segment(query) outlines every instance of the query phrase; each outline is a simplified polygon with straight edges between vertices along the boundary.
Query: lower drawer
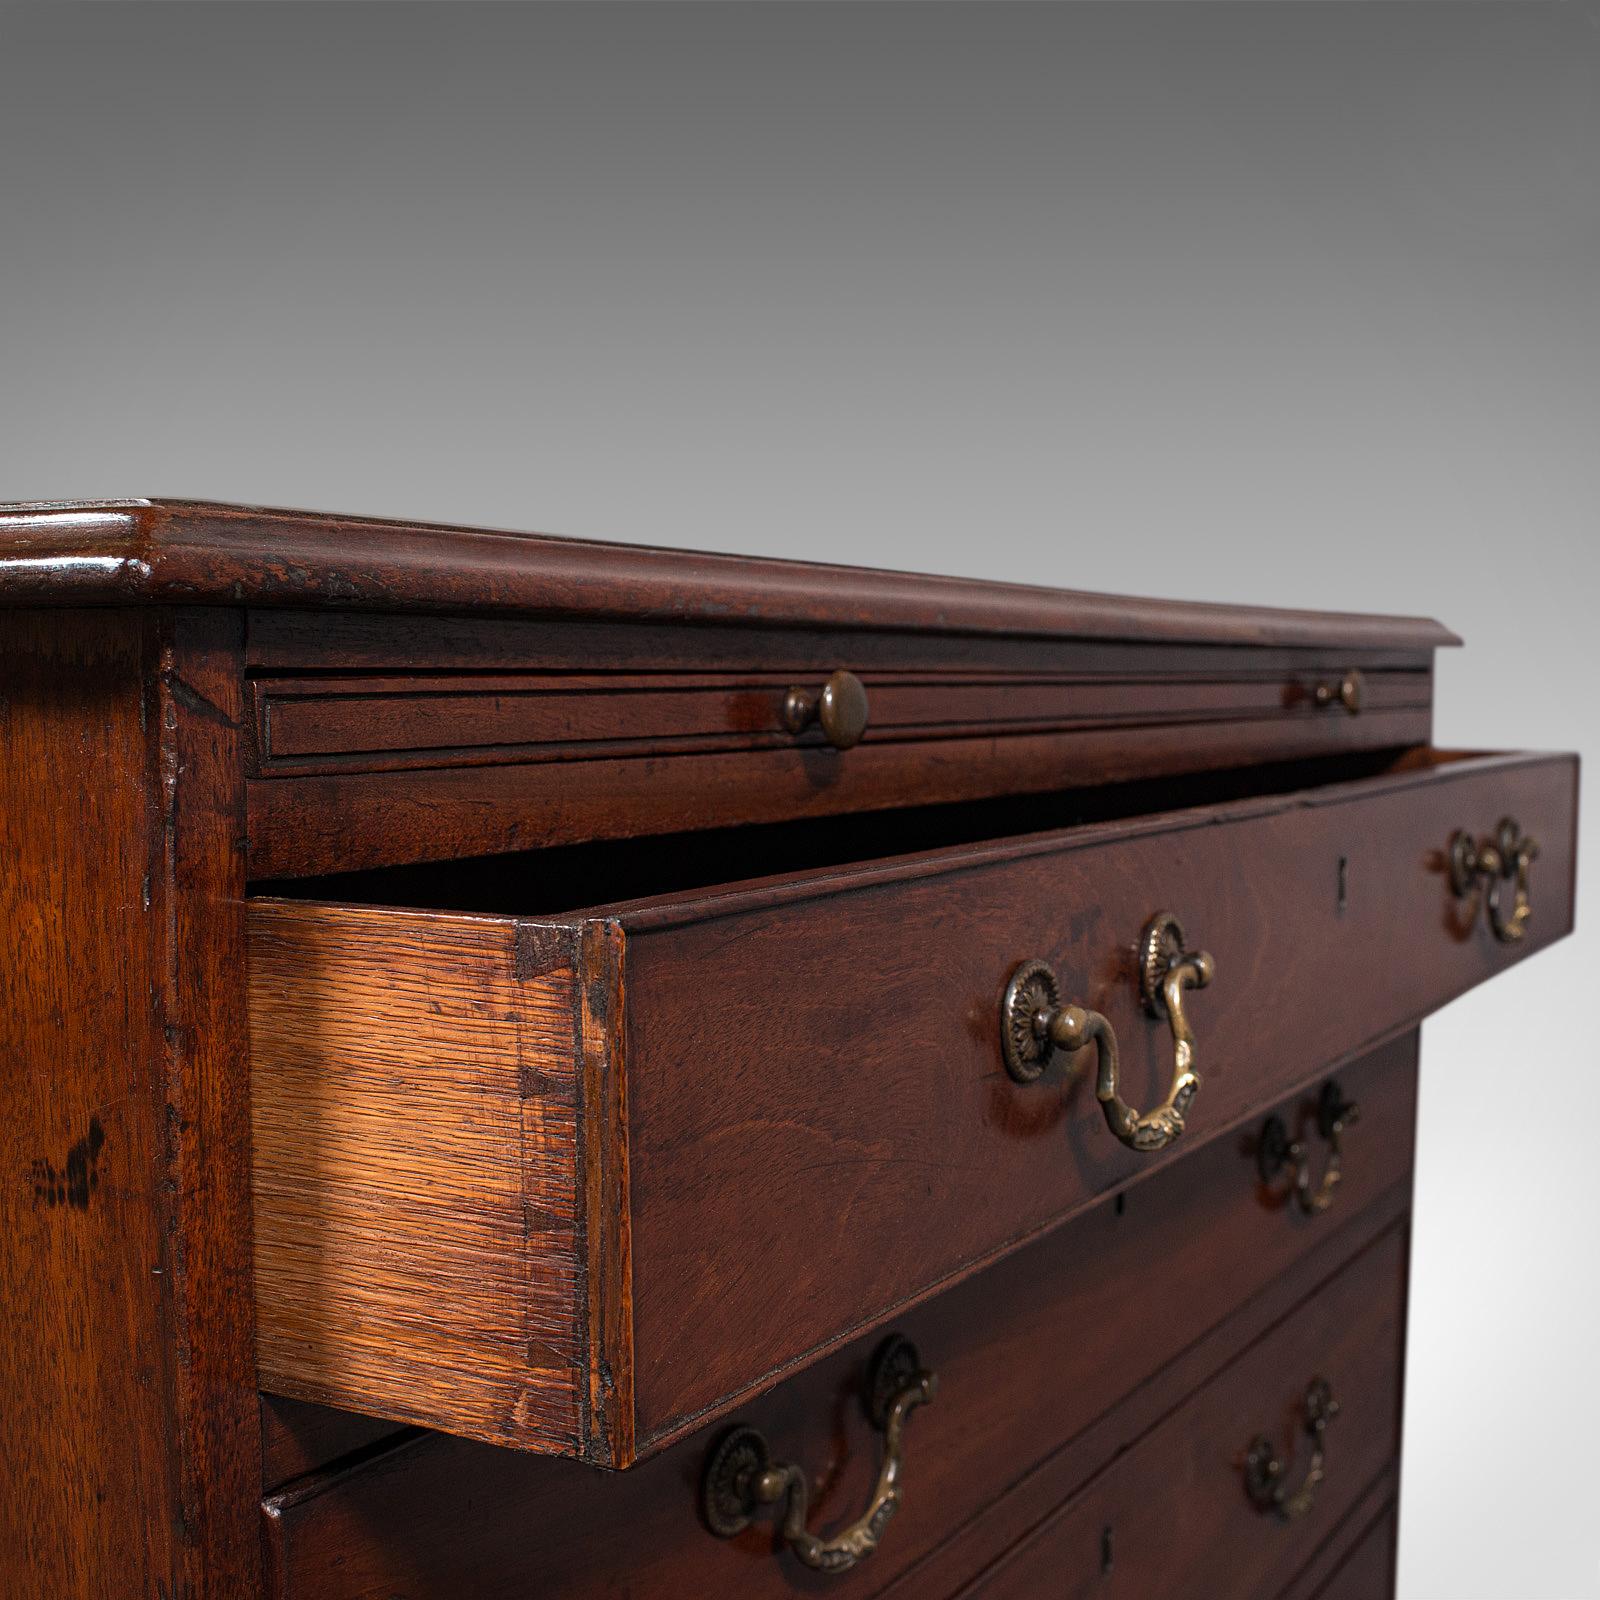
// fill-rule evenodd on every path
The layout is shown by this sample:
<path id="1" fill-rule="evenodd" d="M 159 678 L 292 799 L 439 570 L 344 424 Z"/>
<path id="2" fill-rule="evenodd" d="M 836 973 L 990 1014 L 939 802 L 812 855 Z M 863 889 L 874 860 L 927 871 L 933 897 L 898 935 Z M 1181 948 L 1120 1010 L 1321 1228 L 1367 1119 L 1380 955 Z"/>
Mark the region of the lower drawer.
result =
<path id="1" fill-rule="evenodd" d="M 1398 1226 L 1387 1232 L 1298 1310 L 1271 1329 L 1196 1395 L 1094 1480 L 999 1565 L 959 1591 L 963 1600 L 1036 1600 L 1044 1592 L 1060 1600 L 1225 1595 L 1231 1600 L 1272 1600 L 1360 1503 L 1365 1489 L 1397 1455 L 1407 1234 Z"/>
<path id="2" fill-rule="evenodd" d="M 926 1582 L 976 1571 L 1172 1407 L 1405 1209 L 1412 1147 L 1417 1038 L 1410 1034 L 1339 1071 L 1339 1089 L 1362 1107 L 1342 1146 L 1343 1175 L 1328 1209 L 1312 1216 L 1291 1196 L 1291 1167 L 1264 1182 L 1258 1157 L 1264 1120 L 1253 1117 L 963 1285 L 903 1315 L 897 1324 L 941 1380 L 939 1395 L 907 1427 L 903 1504 L 873 1557 L 842 1578 L 814 1575 L 781 1547 L 766 1516 L 732 1539 L 714 1539 L 700 1518 L 702 1475 L 723 1430 L 707 1430 L 620 1475 L 436 1435 L 422 1435 L 352 1469 L 295 1485 L 267 1501 L 267 1540 L 278 1596 L 306 1600 L 494 1600 L 526 1597 L 737 1595 L 756 1600 L 813 1592 L 865 1597 L 905 1575 L 905 1595 L 930 1595 L 921 1567 L 941 1548 L 953 1553 Z M 736 1422 L 760 1429 L 774 1456 L 800 1465 L 810 1488 L 809 1526 L 832 1535 L 863 1508 L 877 1471 L 879 1442 L 859 1405 L 864 1365 L 879 1340 L 862 1339 L 737 1412 Z M 1315 1124 L 1322 1079 L 1276 1106 L 1288 1135 L 1305 1145 L 1320 1186 L 1327 1151 Z M 988 1509 L 1000 1499 L 1011 1520 Z"/>
<path id="3" fill-rule="evenodd" d="M 1394 1590 L 1398 1527 L 1397 1509 L 1392 1503 L 1358 1536 L 1354 1547 L 1327 1579 L 1308 1593 L 1307 1600 L 1389 1600 Z"/>

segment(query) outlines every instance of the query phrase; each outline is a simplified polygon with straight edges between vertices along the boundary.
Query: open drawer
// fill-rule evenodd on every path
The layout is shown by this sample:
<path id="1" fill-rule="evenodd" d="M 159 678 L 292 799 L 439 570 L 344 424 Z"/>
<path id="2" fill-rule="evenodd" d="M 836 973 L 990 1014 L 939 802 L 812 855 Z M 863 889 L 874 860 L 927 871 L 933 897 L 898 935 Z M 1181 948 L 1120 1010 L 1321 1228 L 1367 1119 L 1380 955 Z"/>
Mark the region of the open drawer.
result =
<path id="1" fill-rule="evenodd" d="M 624 1467 L 851 1338 L 1397 1031 L 1571 926 L 1577 762 L 1568 756 L 1453 756 L 1420 751 L 1372 778 L 566 912 L 550 911 L 527 886 L 528 916 L 263 899 L 250 904 L 250 956 L 259 1364 L 264 1388 L 527 1449 Z"/>

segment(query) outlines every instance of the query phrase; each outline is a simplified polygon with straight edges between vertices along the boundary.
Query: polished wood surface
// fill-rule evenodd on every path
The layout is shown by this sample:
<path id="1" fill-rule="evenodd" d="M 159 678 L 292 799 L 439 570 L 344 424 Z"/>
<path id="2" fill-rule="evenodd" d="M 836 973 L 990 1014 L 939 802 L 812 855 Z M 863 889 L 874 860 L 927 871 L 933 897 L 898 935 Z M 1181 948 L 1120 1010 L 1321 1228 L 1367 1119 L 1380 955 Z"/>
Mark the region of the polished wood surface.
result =
<path id="1" fill-rule="evenodd" d="M 58 1600 L 115 1595 L 231 1597 L 254 1590 L 259 1545 L 249 1512 L 255 1433 L 247 1125 L 236 1114 L 245 1096 L 240 899 L 243 891 L 240 630 L 237 616 L 72 611 L 0 615 L 0 829 L 5 830 L 0 915 L 9 941 L 0 1014 L 6 1072 L 1 1076 L 0 1297 L 7 1309 L 0 1349 L 0 1407 L 6 1420 L 0 1512 L 0 1590 L 11 1600 Z"/>
<path id="2" fill-rule="evenodd" d="M 883 1592 L 888 1600 L 948 1594 L 999 1563 L 1103 1467 L 1198 1389 L 1261 1330 L 1285 1316 L 1375 1234 L 1402 1219 L 1409 1205 L 1418 1040 L 1413 1032 L 1341 1070 L 1337 1083 L 1364 1107 L 1365 1131 L 1351 1138 L 1344 1186 L 1330 1211 L 1308 1218 L 1287 1203 L 1283 1183 L 1260 1184 L 1256 1164 L 1260 1122 L 1213 1142 L 996 1271 L 1002 1280 L 1041 1254 L 1061 1264 L 1042 1274 L 1044 1311 L 1017 1316 L 1018 1334 L 988 1334 L 981 1348 L 1013 1350 L 1009 1361 L 1027 1363 L 1022 1348 L 1029 1339 L 1054 1352 L 1065 1376 L 1079 1374 L 1068 1397 L 1057 1398 L 1053 1385 L 1017 1386 L 1014 1413 L 1005 1406 L 977 1431 L 1001 1439 L 1053 1432 L 1067 1442 L 1013 1479 L 1002 1495 L 901 1567 Z M 1273 1109 L 1296 1133 L 1306 1134 L 1324 1079 Z M 995 1304 L 981 1296 L 988 1274 L 970 1281 L 950 1299 L 993 1321 Z M 905 1517 L 946 1517 L 947 1499 L 934 1490 L 926 1512 L 909 1505 Z M 1080 1276 L 1078 1237 L 1092 1242 Z M 971 1362 L 973 1376 L 1008 1364 Z M 931 1407 L 918 1425 L 935 1426 Z M 967 1473 L 967 1485 L 984 1477 L 982 1470 Z M 919 1315 L 937 1314 L 938 1299 Z"/>
<path id="3" fill-rule="evenodd" d="M 780 668 L 824 672 L 852 657 L 862 669 L 916 669 L 935 674 L 983 669 L 1032 676 L 1055 673 L 1122 678 L 1141 673 L 1148 678 L 1215 673 L 1285 677 L 1296 671 L 1356 667 L 1366 671 L 1427 671 L 1439 646 L 1459 641 L 1409 633 L 1388 641 L 1312 637 L 1275 643 L 1190 641 L 1154 630 L 1124 639 L 1083 635 L 992 632 L 896 627 L 889 616 L 865 626 L 759 618 L 697 621 L 447 613 L 247 608 L 246 666 L 253 677 L 292 676 L 309 672 L 380 673 L 570 671 L 584 663 L 621 673 L 680 670 Z"/>
<path id="4" fill-rule="evenodd" d="M 161 857 L 151 883 L 151 905 L 163 928 L 160 1018 L 164 1044 L 164 1190 L 171 1299 L 167 1334 L 174 1363 L 172 1440 L 178 1454 L 181 1557 L 174 1595 L 229 1596 L 255 1587 L 261 1552 L 247 1536 L 240 1508 L 256 1477 L 257 1423 L 249 1121 L 239 1113 L 249 1098 L 247 1011 L 240 978 L 247 962 L 243 909 L 246 875 L 243 783 L 245 710 L 240 673 L 242 630 L 238 614 L 178 610 L 160 618 L 152 725 L 161 729 L 159 781 Z"/>
<path id="5" fill-rule="evenodd" d="M 460 764 L 584 759 L 606 750 L 619 756 L 708 752 L 727 749 L 820 748 L 827 743 L 819 726 L 794 734 L 783 725 L 783 700 L 797 678 L 814 677 L 822 670 L 787 667 L 716 673 L 488 675 L 465 683 L 458 675 L 438 676 L 257 679 L 253 685 L 262 770 L 280 774 L 320 770 L 335 762 L 345 771 L 373 771 Z M 1110 721 L 1126 727 L 1191 726 L 1259 719 L 1312 718 L 1332 728 L 1364 730 L 1372 725 L 1337 717 L 1313 699 L 1319 671 L 1303 667 L 1280 675 L 1212 673 L 1162 681 L 975 672 L 968 676 L 888 669 L 864 674 L 871 696 L 865 736 L 870 742 L 940 741 L 1044 731 L 1083 732 Z M 1430 685 L 1423 670 L 1369 673 L 1361 715 L 1428 710 Z"/>
<path id="6" fill-rule="evenodd" d="M 1143 1600 L 1156 1595 L 1224 1595 L 1231 1600 L 1273 1600 L 1387 1466 L 1398 1447 L 1400 1348 L 1407 1237 L 1401 1227 L 1387 1233 L 1313 1297 L 1244 1352 L 1196 1396 L 1142 1439 L 995 1568 L 960 1591 L 960 1600 L 1037 1600 L 1041 1592 L 1076 1600 Z M 1308 1514 L 1290 1523 L 1257 1509 L 1245 1493 L 1239 1464 L 1255 1433 L 1264 1434 L 1284 1459 L 1291 1485 L 1304 1476 L 1308 1451 L 1299 1415 L 1307 1382 L 1318 1375 L 1327 1379 L 1340 1403 L 1340 1414 L 1328 1428 L 1326 1476 Z"/>
<path id="7" fill-rule="evenodd" d="M 1427 765 L 1358 784 L 718 888 L 544 921 L 264 900 L 251 908 L 262 1367 L 266 1386 L 490 1439 L 623 1465 L 1081 1209 L 1097 1195 L 1183 1153 L 1134 1154 L 1112 1140 L 1083 1074 L 1014 1085 L 999 1061 L 999 993 L 1020 961 L 1041 956 L 1058 968 L 1065 993 L 1112 1018 L 1133 1099 L 1158 1100 L 1172 1071 L 1171 1030 L 1141 1011 L 1129 951 L 1153 910 L 1171 908 L 1217 961 L 1217 980 L 1191 1000 L 1205 1085 L 1190 1118 L 1189 1144 L 1234 1125 L 1303 1077 L 1391 1034 L 1570 927 L 1574 772 L 1566 758 L 1487 757 Z M 1462 818 L 1496 818 L 1512 810 L 1542 842 L 1534 933 L 1509 947 L 1463 916 L 1443 873 L 1443 850 Z M 623 1099 L 568 1098 L 586 1034 L 627 1053 L 613 1080 Z M 574 1360 L 596 1388 L 593 1424 L 543 1397 Z M 573 980 L 580 951 L 604 945 L 618 966 L 609 992 Z M 575 1286 L 624 1312 L 610 1336 L 591 1306 L 571 1333 Z M 608 1249 L 574 1216 L 621 1220 Z"/>
<path id="8" fill-rule="evenodd" d="M 336 629 L 300 613 L 251 615 L 256 753 L 249 790 L 252 874 L 266 878 L 610 838 L 1050 792 L 1070 773 L 1074 788 L 1238 766 L 1397 749 L 1426 743 L 1431 727 L 1432 677 L 1428 653 L 1034 641 L 973 636 L 697 627 L 627 630 L 600 624 L 486 624 L 468 633 L 431 619 L 344 618 Z M 821 681 L 842 665 L 858 674 L 870 695 L 867 731 L 859 746 L 836 752 L 812 729 L 795 736 L 782 722 L 787 689 Z M 1354 668 L 1366 684 L 1358 716 L 1315 696 Z"/>
<path id="9" fill-rule="evenodd" d="M 1434 651 L 1456 639 L 1429 621 L 1150 601 L 420 524 L 178 501 L 0 507 L 0 741 L 7 951 L 1 1082 L 0 1579 L 6 1600 L 447 1600 L 852 1596 L 1199 1593 L 1330 1600 L 1392 1592 L 1417 1020 L 1571 927 L 1578 771 L 1570 757 L 1466 757 L 1431 750 Z M 1204 1086 L 1179 1143 L 1147 1160 L 1113 1141 L 1083 1078 L 1062 1063 L 1022 1086 L 1001 1065 L 998 999 L 1017 962 L 1041 957 L 1117 1030 L 1129 1100 L 1159 1100 L 1172 1069 L 1172 1033 L 1136 1003 L 1134 940 L 1163 907 L 1216 959 L 1216 981 L 1189 999 Z M 843 1580 L 807 1572 L 764 1514 L 728 1541 L 700 1521 L 700 1474 L 725 1426 L 755 1425 L 808 1484 L 811 1527 L 836 1532 L 863 1510 L 878 1458 L 859 1394 L 869 1356 L 890 1329 L 913 1337 L 944 1386 L 908 1429 L 904 1503 L 876 1554 Z M 1293 1444 L 1293 1406 L 1315 1366 L 1341 1389 L 1322 1498 L 1305 1522 L 1282 1528 L 1250 1509 L 1239 1473 L 1255 1428 Z M 1450 834 L 1487 838 L 1508 812 L 1540 840 L 1527 938 L 1506 946 L 1449 886 Z M 1331 1073 L 1360 1105 L 1331 1210 L 1310 1217 L 1257 1169 L 1263 1117 L 1274 1108 L 1323 1163 L 1316 1099 Z M 843 670 L 865 686 L 865 736 L 838 750 L 784 709 Z"/>
<path id="10" fill-rule="evenodd" d="M 966 1284 L 907 1312 L 895 1324 L 941 1377 L 937 1401 L 918 1412 L 908 1433 L 905 1502 L 873 1560 L 845 1579 L 818 1579 L 776 1553 L 765 1523 L 727 1543 L 710 1537 L 695 1510 L 699 1471 L 718 1430 L 701 1433 L 620 1476 L 423 1434 L 391 1451 L 269 1497 L 267 1527 L 280 1594 L 344 1597 L 483 1595 L 589 1596 L 604 1591 L 593 1553 L 602 1546 L 641 1596 L 735 1594 L 761 1600 L 797 1593 L 869 1594 L 902 1581 L 906 1595 L 936 1594 L 983 1567 L 1207 1378 L 1234 1351 L 1279 1318 L 1405 1211 L 1411 1158 L 1417 1041 L 1411 1034 L 1346 1069 L 1339 1082 L 1363 1102 L 1363 1121 L 1350 1143 L 1348 1177 L 1335 1208 L 1314 1220 L 1290 1211 L 1256 1173 L 1254 1124 L 1208 1146 Z M 783 1458 L 801 1461 L 817 1486 L 812 1522 L 823 1530 L 849 1519 L 864 1501 L 876 1466 L 876 1438 L 860 1412 L 861 1372 L 878 1339 L 861 1339 L 738 1412 L 734 1421 L 760 1426 Z M 1312 1108 L 1319 1081 L 1277 1107 L 1297 1127 Z M 545 1531 L 529 1539 L 526 1518 Z"/>
<path id="11" fill-rule="evenodd" d="M 0 505 L 0 592 L 14 604 L 111 604 L 316 605 L 344 611 L 370 609 L 613 617 L 636 621 L 748 621 L 957 632 L 1272 645 L 1435 648 L 1460 641 L 1435 621 L 1114 597 L 903 573 L 555 538 L 541 535 L 188 501 L 131 500 Z"/>
<path id="12" fill-rule="evenodd" d="M 1048 1269 L 1037 1266 L 1040 1246 L 1019 1253 L 996 1285 L 988 1276 L 915 1312 L 914 1332 L 945 1353 L 968 1311 L 991 1306 L 990 1291 L 1010 1282 L 1040 1286 L 1027 1291 L 1037 1306 L 964 1358 L 976 1375 L 996 1345 L 1022 1347 L 1031 1339 L 1048 1339 L 1053 1319 L 1096 1329 L 1081 1347 L 1087 1363 L 1101 1358 L 1117 1383 L 1132 1386 L 1211 1316 L 1293 1278 L 1295 1261 L 1362 1217 L 1384 1217 L 1403 1200 L 1413 1134 L 1417 1037 L 1413 1032 L 1340 1070 L 1337 1085 L 1363 1107 L 1361 1130 L 1350 1139 L 1344 1178 L 1332 1214 L 1307 1217 L 1290 1203 L 1287 1180 L 1260 1182 L 1255 1163 L 1261 1125 L 1245 1124 L 1230 1138 L 1210 1142 L 1194 1159 L 1140 1188 L 1136 1210 L 1127 1190 L 1088 1213 L 1073 1232 L 1083 1254 L 1051 1255 Z M 410 1432 L 394 1422 L 268 1394 L 262 1402 L 263 1487 L 269 1491 Z M 1014 1417 L 998 1410 L 952 1427 L 950 1397 L 918 1425 L 946 1431 L 957 1441 L 992 1433 L 1023 1441 L 1033 1432 L 1046 1448 L 1074 1423 L 1020 1390 Z M 1158 1259 L 1183 1283 L 1185 1317 L 1175 1320 L 1156 1309 L 1121 1321 L 1098 1316 L 1097 1306 L 1132 1291 L 1120 1281 L 1129 1255 L 1146 1264 L 1137 1281 L 1153 1294 L 1166 1293 Z M 1292 1134 L 1313 1142 L 1319 1179 L 1327 1161 L 1314 1126 L 1324 1079 L 1274 1108 Z M 1064 1396 L 1081 1418 L 1101 1403 L 1087 1383 Z M 974 1468 L 959 1449 L 939 1453 L 957 1478 Z M 957 1544 L 958 1551 L 992 1542 L 992 1526 Z M 1050 1495 L 1051 1473 L 1038 1473 L 1034 1491 Z M 1071 1286 L 1050 1288 L 1053 1274 L 1070 1271 Z M 1028 1526 L 1025 1503 L 1012 1496 L 1014 1513 Z M 1071 1311 L 1065 1298 L 1069 1289 L 1083 1304 Z M 918 1517 L 916 1501 L 901 1519 Z"/>
<path id="13" fill-rule="evenodd" d="M 904 746 L 866 743 L 845 753 L 815 748 L 700 754 L 681 760 L 603 758 L 561 764 L 512 762 L 373 772 L 324 772 L 249 781 L 251 875 L 269 879 L 549 847 L 587 840 L 644 837 L 701 828 L 844 816 L 857 818 L 914 804 L 956 803 L 1057 792 L 1064 772 L 1085 783 L 1115 783 L 1313 757 L 1406 747 L 1427 738 L 1427 712 L 1400 709 L 1341 722 L 1303 717 L 1245 720 L 1205 729 L 1179 723 L 1155 729 L 1113 727 L 1070 734 L 1023 734 Z"/>
<path id="14" fill-rule="evenodd" d="M 1571 923 L 1574 768 L 1566 759 L 1487 758 L 1308 795 L 1107 826 L 708 897 L 663 900 L 615 914 L 626 931 L 635 1378 L 640 1443 L 670 1439 L 755 1380 L 768 1381 L 903 1302 L 962 1275 L 1117 1184 L 1182 1154 L 1182 1143 L 1151 1159 L 1112 1140 L 1084 1075 L 1015 1086 L 1000 1067 L 996 1028 L 1000 992 L 1018 962 L 1040 956 L 1056 965 L 1066 995 L 1107 1014 L 1120 1036 L 1130 1099 L 1152 1104 L 1172 1077 L 1172 1035 L 1139 1007 L 1130 953 L 1148 916 L 1169 908 L 1217 962 L 1217 980 L 1191 1000 L 1206 1082 L 1189 1120 L 1193 1138 L 1233 1124 L 1309 1072 L 1367 1047 L 1520 957 L 1462 916 L 1437 863 L 1458 818 L 1516 812 L 1548 845 L 1542 925 L 1524 953 L 1562 936 Z M 701 1363 L 672 1359 L 681 1330 L 710 1323 L 720 1336 Z M 796 1301 L 768 1293 L 765 1274 L 780 1262 Z M 718 973 L 714 1004 L 704 994 L 705 972 Z"/>

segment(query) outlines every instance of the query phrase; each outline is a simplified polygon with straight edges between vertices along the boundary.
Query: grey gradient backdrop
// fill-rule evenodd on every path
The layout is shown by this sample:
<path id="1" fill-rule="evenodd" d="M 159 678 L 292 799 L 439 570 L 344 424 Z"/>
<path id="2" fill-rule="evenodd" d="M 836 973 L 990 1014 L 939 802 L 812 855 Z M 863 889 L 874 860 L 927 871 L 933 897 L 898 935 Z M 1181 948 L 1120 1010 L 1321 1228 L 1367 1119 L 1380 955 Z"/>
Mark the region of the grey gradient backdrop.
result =
<path id="1" fill-rule="evenodd" d="M 938 6 L 40 5 L 0 9 L 0 498 L 180 493 L 1204 598 L 1437 613 L 1469 639 L 1440 675 L 1442 742 L 1596 748 L 1597 429 L 1600 389 L 1600 11 L 1577 4 Z M 1584 877 L 1579 938 L 1452 1007 L 1426 1029 L 1401 1571 L 1407 1600 L 1560 1600 L 1600 1594 L 1592 1451 L 1600 1430 L 1600 1274 L 1594 1220 L 1593 874 Z"/>

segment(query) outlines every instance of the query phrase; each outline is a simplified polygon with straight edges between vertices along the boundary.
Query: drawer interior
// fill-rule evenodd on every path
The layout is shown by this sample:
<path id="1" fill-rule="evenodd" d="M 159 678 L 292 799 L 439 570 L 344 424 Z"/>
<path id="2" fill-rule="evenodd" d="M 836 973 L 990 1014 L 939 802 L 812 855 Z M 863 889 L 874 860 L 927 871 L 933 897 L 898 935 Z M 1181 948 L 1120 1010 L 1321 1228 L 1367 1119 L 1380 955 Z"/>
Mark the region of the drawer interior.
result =
<path id="1" fill-rule="evenodd" d="M 257 880 L 251 892 L 268 897 L 524 916 L 552 916 L 583 908 L 698 890 L 749 879 L 765 878 L 1246 799 L 1300 792 L 1423 768 L 1445 768 L 1476 753 L 1420 747 L 1138 781 L 965 803 L 915 806 L 893 811 L 552 846 L 543 849 L 305 877 Z"/>

